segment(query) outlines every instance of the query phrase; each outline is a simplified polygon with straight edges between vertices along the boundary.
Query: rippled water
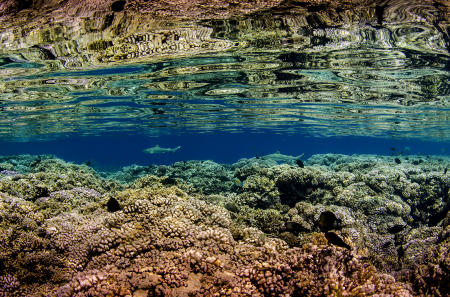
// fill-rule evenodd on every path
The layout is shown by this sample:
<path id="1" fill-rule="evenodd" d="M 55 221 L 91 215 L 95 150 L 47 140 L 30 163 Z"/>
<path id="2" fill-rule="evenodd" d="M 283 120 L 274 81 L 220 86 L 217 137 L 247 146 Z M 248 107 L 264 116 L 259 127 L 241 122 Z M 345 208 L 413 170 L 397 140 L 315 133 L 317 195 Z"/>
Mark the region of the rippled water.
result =
<path id="1" fill-rule="evenodd" d="M 333 151 L 333 142 L 345 142 L 345 137 L 366 137 L 386 140 L 386 147 L 392 141 L 409 143 L 413 140 L 430 143 L 428 147 L 440 146 L 440 153 L 447 154 L 446 148 L 450 141 L 450 117 L 449 56 L 446 47 L 447 40 L 437 29 L 420 22 L 414 23 L 393 24 L 389 28 L 363 25 L 342 28 L 324 27 L 316 22 L 316 26 L 300 26 L 290 19 L 274 19 L 265 23 L 256 20 L 203 22 L 204 30 L 196 38 L 203 41 L 189 53 L 186 49 L 189 39 L 186 27 L 151 33 L 135 33 L 122 36 L 118 42 L 95 40 L 86 47 L 97 52 L 97 57 L 87 61 L 83 53 L 63 56 L 54 54 L 58 44 L 68 46 L 63 39 L 55 37 L 55 46 L 49 50 L 40 45 L 17 51 L 4 50 L 0 60 L 0 136 L 8 153 L 19 149 L 18 143 L 36 143 L 41 140 L 55 141 L 72 137 L 101 137 L 109 135 L 152 137 L 150 142 L 164 144 L 163 135 L 233 134 L 248 135 L 261 132 L 268 137 L 294 137 L 327 139 L 328 150 Z M 355 148 L 348 146 L 346 153 L 353 153 Z M 435 153 L 424 148 L 421 153 Z M 8 32 L 4 32 L 3 39 L 7 40 Z M 189 142 L 188 138 L 177 142 Z"/>
<path id="2" fill-rule="evenodd" d="M 201 132 L 218 130 L 231 131 L 266 129 L 284 133 L 295 133 L 306 127 L 311 134 L 326 136 L 349 135 L 362 135 L 433 138 L 437 140 L 448 140 L 450 136 L 448 115 L 449 85 L 448 60 L 446 56 L 396 50 L 359 48 L 312 54 L 291 52 L 282 54 L 260 53 L 196 57 L 153 63 L 125 64 L 121 66 L 79 71 L 49 71 L 41 65 L 8 58 L 3 59 L 2 71 L 14 74 L 3 79 L 1 133 L 6 137 L 34 137 L 57 133 L 97 134 L 106 131 L 131 131 L 157 128 L 163 133 L 173 129 L 186 128 Z"/>

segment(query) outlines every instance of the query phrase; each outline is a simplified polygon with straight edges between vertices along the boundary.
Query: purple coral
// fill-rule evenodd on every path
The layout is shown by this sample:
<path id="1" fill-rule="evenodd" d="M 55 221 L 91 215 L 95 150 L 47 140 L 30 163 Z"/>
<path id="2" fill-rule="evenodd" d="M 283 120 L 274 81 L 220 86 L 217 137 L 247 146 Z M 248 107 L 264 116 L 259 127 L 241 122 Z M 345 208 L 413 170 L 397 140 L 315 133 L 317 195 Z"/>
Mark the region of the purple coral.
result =
<path id="1" fill-rule="evenodd" d="M 15 276 L 7 274 L 8 275 L 1 275 L 0 278 L 0 297 L 4 297 L 11 296 L 10 294 L 19 287 L 20 284 Z"/>
<path id="2" fill-rule="evenodd" d="M 21 173 L 15 171 L 9 170 L 1 170 L 0 173 L 0 175 L 12 176 L 16 175 L 20 175 Z"/>

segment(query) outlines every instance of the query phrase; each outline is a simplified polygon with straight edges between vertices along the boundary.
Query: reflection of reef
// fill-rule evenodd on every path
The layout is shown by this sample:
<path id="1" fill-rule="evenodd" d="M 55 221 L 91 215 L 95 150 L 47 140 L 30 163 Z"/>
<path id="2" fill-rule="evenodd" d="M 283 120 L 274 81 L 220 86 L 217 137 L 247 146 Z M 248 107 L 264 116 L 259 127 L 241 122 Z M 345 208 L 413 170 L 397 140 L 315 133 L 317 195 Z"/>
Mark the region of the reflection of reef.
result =
<path id="1" fill-rule="evenodd" d="M 179 29 L 155 31 L 151 33 L 137 34 L 130 35 L 116 45 L 111 42 L 105 44 L 105 41 L 91 43 L 88 49 L 100 51 L 100 55 L 98 58 L 99 62 L 113 62 L 119 60 L 128 60 L 147 56 L 164 55 L 178 55 L 181 53 L 197 54 L 212 51 L 219 51 L 233 47 L 233 44 L 229 41 L 216 40 L 209 38 L 213 30 L 199 27 L 193 30 L 183 28 Z"/>
<path id="2" fill-rule="evenodd" d="M 135 127 L 131 124 L 123 125 L 115 121 L 117 111 L 123 119 L 139 120 L 141 127 L 184 127 L 211 131 L 219 126 L 233 131 L 243 124 L 257 128 L 271 128 L 302 121 L 306 124 L 321 124 L 322 130 L 308 129 L 308 133 L 323 135 L 382 134 L 390 129 L 397 136 L 446 138 L 449 134 L 445 111 L 437 109 L 402 109 L 411 106 L 446 106 L 448 102 L 448 4 L 444 1 L 290 1 L 211 1 L 207 3 L 194 1 L 19 1 L 9 0 L 0 4 L 0 86 L 1 100 L 0 134 L 17 136 L 78 131 L 101 118 L 110 119 L 107 123 L 98 122 L 98 128 Z M 368 110 L 365 105 L 381 105 L 380 110 Z M 352 127 L 341 123 L 352 120 Z M 346 105 L 333 109 L 335 103 Z M 193 104 L 189 98 L 201 99 Z M 68 69 L 83 70 L 69 73 Z"/>
<path id="3" fill-rule="evenodd" d="M 235 15 L 243 15 L 274 7 L 282 2 L 281 0 L 261 0 L 257 1 L 217 0 L 204 1 L 194 0 L 189 1 L 177 0 L 156 0 L 151 1 L 145 0 L 95 0 L 87 2 L 82 0 L 70 0 L 66 1 L 46 0 L 37 1 L 29 0 L 7 0 L 0 3 L 0 13 L 11 18 L 18 13 L 19 18 L 27 16 L 28 19 L 40 20 L 44 13 L 61 17 L 65 15 L 69 17 L 83 17 L 92 16 L 96 13 L 101 12 L 115 13 L 124 12 L 135 13 L 135 12 L 148 14 L 153 18 L 167 18 L 171 20 L 184 19 L 199 19 L 226 18 Z"/>
<path id="4" fill-rule="evenodd" d="M 139 130 L 160 133 L 167 129 L 184 127 L 194 130 L 211 131 L 219 127 L 226 130 L 239 130 L 243 127 L 278 129 L 282 126 L 285 133 L 295 133 L 307 126 L 304 133 L 316 135 L 382 135 L 388 133 L 398 137 L 449 139 L 447 110 L 440 108 L 448 103 L 449 90 L 447 86 L 448 76 L 446 69 L 448 59 L 445 55 L 405 50 L 361 49 L 305 53 L 297 52 L 266 52 L 226 55 L 198 56 L 151 63 L 138 63 L 99 69 L 74 71 L 48 71 L 44 63 L 37 64 L 11 58 L 1 59 L 0 74 L 4 78 L 0 83 L 3 104 L 0 120 L 0 133 L 14 138 L 65 132 L 96 133 L 96 131 L 132 129 L 139 123 Z M 159 131 L 150 127 L 161 127 Z"/>
<path id="5" fill-rule="evenodd" d="M 200 4 L 193 1 L 163 1 L 125 1 L 124 11 L 111 11 L 112 1 L 93 1 L 88 3 L 74 0 L 66 2 L 61 8 L 51 1 L 41 3 L 42 7 L 38 7 L 30 1 L 30 7 L 24 7 L 15 15 L 7 15 L 0 19 L 1 53 L 19 52 L 28 60 L 45 61 L 54 67 L 78 67 L 124 61 L 140 61 L 151 58 L 181 56 L 230 50 L 248 51 L 264 49 L 280 50 L 299 49 L 317 50 L 343 48 L 363 44 L 380 47 L 400 47 L 433 51 L 446 52 L 448 18 L 445 14 L 446 7 L 435 3 L 403 1 L 389 1 L 381 6 L 374 1 L 346 2 L 336 5 L 335 1 L 315 1 L 293 4 L 289 1 L 279 5 L 278 1 L 261 1 L 255 2 L 237 1 L 216 1 Z M 13 11 L 14 4 L 8 10 L 3 3 L 3 11 Z M 49 16 L 53 16 L 53 21 L 46 21 Z M 42 12 L 47 14 L 42 21 Z"/>

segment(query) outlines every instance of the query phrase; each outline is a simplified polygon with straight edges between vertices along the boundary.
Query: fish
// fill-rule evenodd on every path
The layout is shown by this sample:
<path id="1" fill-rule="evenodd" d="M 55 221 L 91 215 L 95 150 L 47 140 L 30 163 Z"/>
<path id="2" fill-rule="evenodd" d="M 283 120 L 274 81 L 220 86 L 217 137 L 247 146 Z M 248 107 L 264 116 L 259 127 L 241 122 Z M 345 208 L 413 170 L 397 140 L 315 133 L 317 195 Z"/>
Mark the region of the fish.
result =
<path id="1" fill-rule="evenodd" d="M 281 154 L 279 150 L 276 152 L 271 154 L 265 155 L 260 157 L 261 159 L 272 160 L 278 163 L 295 163 L 305 155 L 303 154 L 301 154 L 297 156 L 293 156 Z"/>
<path id="2" fill-rule="evenodd" d="M 158 146 L 160 145 L 155 145 L 155 146 L 148 148 L 144 149 L 143 152 L 150 154 L 159 154 L 170 153 L 174 153 L 180 149 L 181 147 L 182 146 L 178 146 L 174 148 L 165 148 Z"/>
<path id="3" fill-rule="evenodd" d="M 351 247 L 340 237 L 334 232 L 325 232 L 325 236 L 329 243 L 330 243 L 337 246 L 345 248 L 349 250 L 351 250 Z"/>
<path id="4" fill-rule="evenodd" d="M 343 226 L 341 226 L 342 221 L 336 217 L 336 216 L 333 212 L 329 211 L 325 211 L 320 214 L 318 223 L 319 227 L 322 232 L 327 232 L 334 229 L 339 229 Z"/>
<path id="5" fill-rule="evenodd" d="M 121 209 L 121 207 L 119 203 L 114 197 L 110 197 L 106 204 L 108 212 L 115 212 Z"/>
<path id="6" fill-rule="evenodd" d="M 244 185 L 244 184 L 240 179 L 236 177 L 234 180 L 234 184 L 237 186 L 242 188 Z"/>

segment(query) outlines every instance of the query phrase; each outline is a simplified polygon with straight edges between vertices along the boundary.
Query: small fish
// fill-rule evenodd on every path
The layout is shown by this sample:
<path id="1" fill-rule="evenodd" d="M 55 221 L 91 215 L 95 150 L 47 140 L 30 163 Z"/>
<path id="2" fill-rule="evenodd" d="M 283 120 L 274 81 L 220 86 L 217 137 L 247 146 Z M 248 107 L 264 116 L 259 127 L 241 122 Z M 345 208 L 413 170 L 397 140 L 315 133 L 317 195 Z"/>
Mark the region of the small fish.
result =
<path id="1" fill-rule="evenodd" d="M 411 148 L 407 146 L 405 146 L 401 152 L 402 155 L 409 155 L 411 152 Z"/>
<path id="2" fill-rule="evenodd" d="M 326 232 L 334 229 L 338 229 L 342 227 L 341 226 L 342 221 L 336 217 L 336 216 L 333 212 L 329 211 L 325 211 L 320 214 L 318 223 L 319 227 L 322 232 Z"/>
<path id="3" fill-rule="evenodd" d="M 158 154 L 169 153 L 173 153 L 177 151 L 182 147 L 180 146 L 178 146 L 174 148 L 165 148 L 161 147 L 158 145 L 156 145 L 156 146 L 148 148 L 143 150 L 143 152 L 150 154 Z"/>
<path id="4" fill-rule="evenodd" d="M 244 183 L 238 178 L 234 178 L 234 184 L 237 186 L 242 188 L 244 185 Z"/>
<path id="5" fill-rule="evenodd" d="M 115 212 L 121 209 L 119 202 L 113 197 L 110 197 L 108 201 L 107 202 L 107 208 L 108 212 Z"/>
<path id="6" fill-rule="evenodd" d="M 340 237 L 334 232 L 327 232 L 326 231 L 325 236 L 329 243 L 331 243 L 331 244 L 345 248 L 349 250 L 351 250 L 351 247 Z"/>

